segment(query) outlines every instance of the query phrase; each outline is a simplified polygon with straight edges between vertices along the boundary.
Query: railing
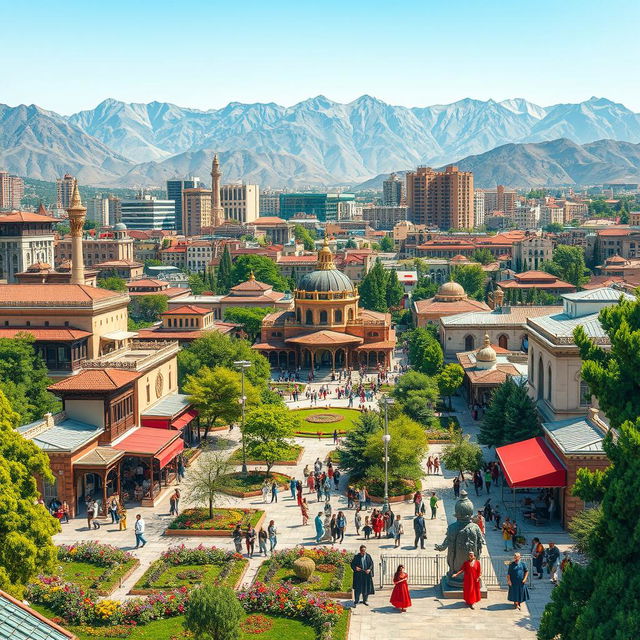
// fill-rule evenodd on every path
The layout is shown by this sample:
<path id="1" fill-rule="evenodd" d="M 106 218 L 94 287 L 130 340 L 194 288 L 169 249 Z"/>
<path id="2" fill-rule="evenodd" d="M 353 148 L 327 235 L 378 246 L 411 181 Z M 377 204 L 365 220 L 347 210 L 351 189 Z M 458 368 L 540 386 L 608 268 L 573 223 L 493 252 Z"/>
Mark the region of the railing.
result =
<path id="1" fill-rule="evenodd" d="M 409 577 L 408 584 L 415 586 L 433 586 L 439 584 L 442 578 L 448 572 L 447 556 L 443 555 L 428 556 L 420 555 L 381 555 L 378 574 L 380 587 L 393 584 L 393 577 L 399 565 L 403 565 Z M 507 588 L 507 574 L 508 566 L 513 559 L 512 555 L 490 556 L 484 555 L 479 558 L 481 565 L 483 583 L 486 587 Z M 520 559 L 528 565 L 528 582 L 531 587 L 532 573 L 532 555 L 522 555 Z"/>

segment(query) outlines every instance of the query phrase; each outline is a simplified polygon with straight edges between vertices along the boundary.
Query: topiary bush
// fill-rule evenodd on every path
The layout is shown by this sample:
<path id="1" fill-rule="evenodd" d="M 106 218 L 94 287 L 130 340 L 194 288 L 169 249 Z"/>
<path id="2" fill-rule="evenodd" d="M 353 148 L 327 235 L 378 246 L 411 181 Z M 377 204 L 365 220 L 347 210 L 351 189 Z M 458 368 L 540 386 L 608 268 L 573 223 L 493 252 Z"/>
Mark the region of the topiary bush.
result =
<path id="1" fill-rule="evenodd" d="M 316 567 L 315 562 L 311 558 L 305 557 L 301 557 L 294 561 L 292 568 L 295 574 L 300 580 L 304 581 L 308 581 L 311 577 Z"/>

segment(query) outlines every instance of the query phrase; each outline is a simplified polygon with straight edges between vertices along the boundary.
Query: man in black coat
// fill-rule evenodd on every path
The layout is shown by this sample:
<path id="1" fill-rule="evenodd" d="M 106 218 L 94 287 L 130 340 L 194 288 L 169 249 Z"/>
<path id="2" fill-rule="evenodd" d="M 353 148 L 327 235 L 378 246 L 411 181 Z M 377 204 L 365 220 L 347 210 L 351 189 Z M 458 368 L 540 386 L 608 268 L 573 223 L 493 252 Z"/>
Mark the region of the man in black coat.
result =
<path id="1" fill-rule="evenodd" d="M 414 518 L 413 525 L 415 535 L 414 544 L 416 550 L 418 546 L 418 542 L 420 542 L 421 548 L 424 549 L 424 544 L 426 537 L 426 522 L 421 512 Z"/>
<path id="2" fill-rule="evenodd" d="M 351 566 L 353 573 L 354 607 L 358 604 L 361 596 L 364 605 L 368 606 L 368 596 L 374 593 L 373 574 L 374 576 L 374 566 L 372 558 L 366 551 L 366 546 L 362 545 L 358 554 L 352 559 Z"/>

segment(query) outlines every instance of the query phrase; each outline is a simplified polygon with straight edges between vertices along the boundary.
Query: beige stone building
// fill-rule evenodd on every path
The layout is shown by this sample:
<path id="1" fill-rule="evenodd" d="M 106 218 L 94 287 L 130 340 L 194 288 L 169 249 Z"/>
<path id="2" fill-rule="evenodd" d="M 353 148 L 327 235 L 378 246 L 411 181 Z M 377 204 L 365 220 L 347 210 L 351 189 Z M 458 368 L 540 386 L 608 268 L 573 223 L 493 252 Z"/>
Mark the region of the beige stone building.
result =
<path id="1" fill-rule="evenodd" d="M 539 270 L 543 262 L 552 260 L 554 245 L 553 240 L 545 234 L 538 235 L 532 233 L 528 233 L 520 240 L 516 241 L 513 245 L 512 264 L 515 271 Z"/>
<path id="2" fill-rule="evenodd" d="M 133 239 L 128 236 L 127 229 L 124 224 L 120 223 L 114 227 L 112 233 L 96 238 L 88 236 L 84 237 L 82 243 L 82 248 L 85 266 L 91 267 L 97 264 L 109 261 L 116 261 L 125 260 L 134 261 Z M 72 260 L 72 240 L 69 236 L 55 242 L 54 251 L 55 266 L 58 266 L 66 260 Z"/>
<path id="3" fill-rule="evenodd" d="M 192 236 L 201 235 L 203 227 L 210 227 L 211 223 L 211 191 L 203 188 L 192 188 L 183 190 L 182 201 L 182 225 L 183 233 L 187 236 Z"/>
<path id="4" fill-rule="evenodd" d="M 414 302 L 412 310 L 415 326 L 424 328 L 428 324 L 436 324 L 442 317 L 474 311 L 490 311 L 486 303 L 469 298 L 462 286 L 455 282 L 445 282 L 434 297 Z"/>
<path id="5" fill-rule="evenodd" d="M 226 219 L 232 220 L 242 224 L 250 223 L 256 220 L 260 215 L 259 192 L 259 186 L 254 184 L 228 184 L 221 186 L 220 192 L 221 204 L 224 209 Z"/>

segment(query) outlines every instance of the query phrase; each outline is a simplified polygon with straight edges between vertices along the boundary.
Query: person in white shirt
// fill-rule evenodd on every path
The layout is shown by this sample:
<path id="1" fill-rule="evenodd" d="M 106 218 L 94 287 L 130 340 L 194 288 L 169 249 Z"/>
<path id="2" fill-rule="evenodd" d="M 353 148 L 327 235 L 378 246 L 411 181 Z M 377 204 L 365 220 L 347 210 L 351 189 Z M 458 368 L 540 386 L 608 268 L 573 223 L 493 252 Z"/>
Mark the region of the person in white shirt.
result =
<path id="1" fill-rule="evenodd" d="M 135 547 L 137 550 L 140 546 L 144 547 L 147 542 L 144 536 L 145 528 L 145 523 L 140 514 L 137 514 L 134 529 L 136 541 L 136 545 Z"/>

